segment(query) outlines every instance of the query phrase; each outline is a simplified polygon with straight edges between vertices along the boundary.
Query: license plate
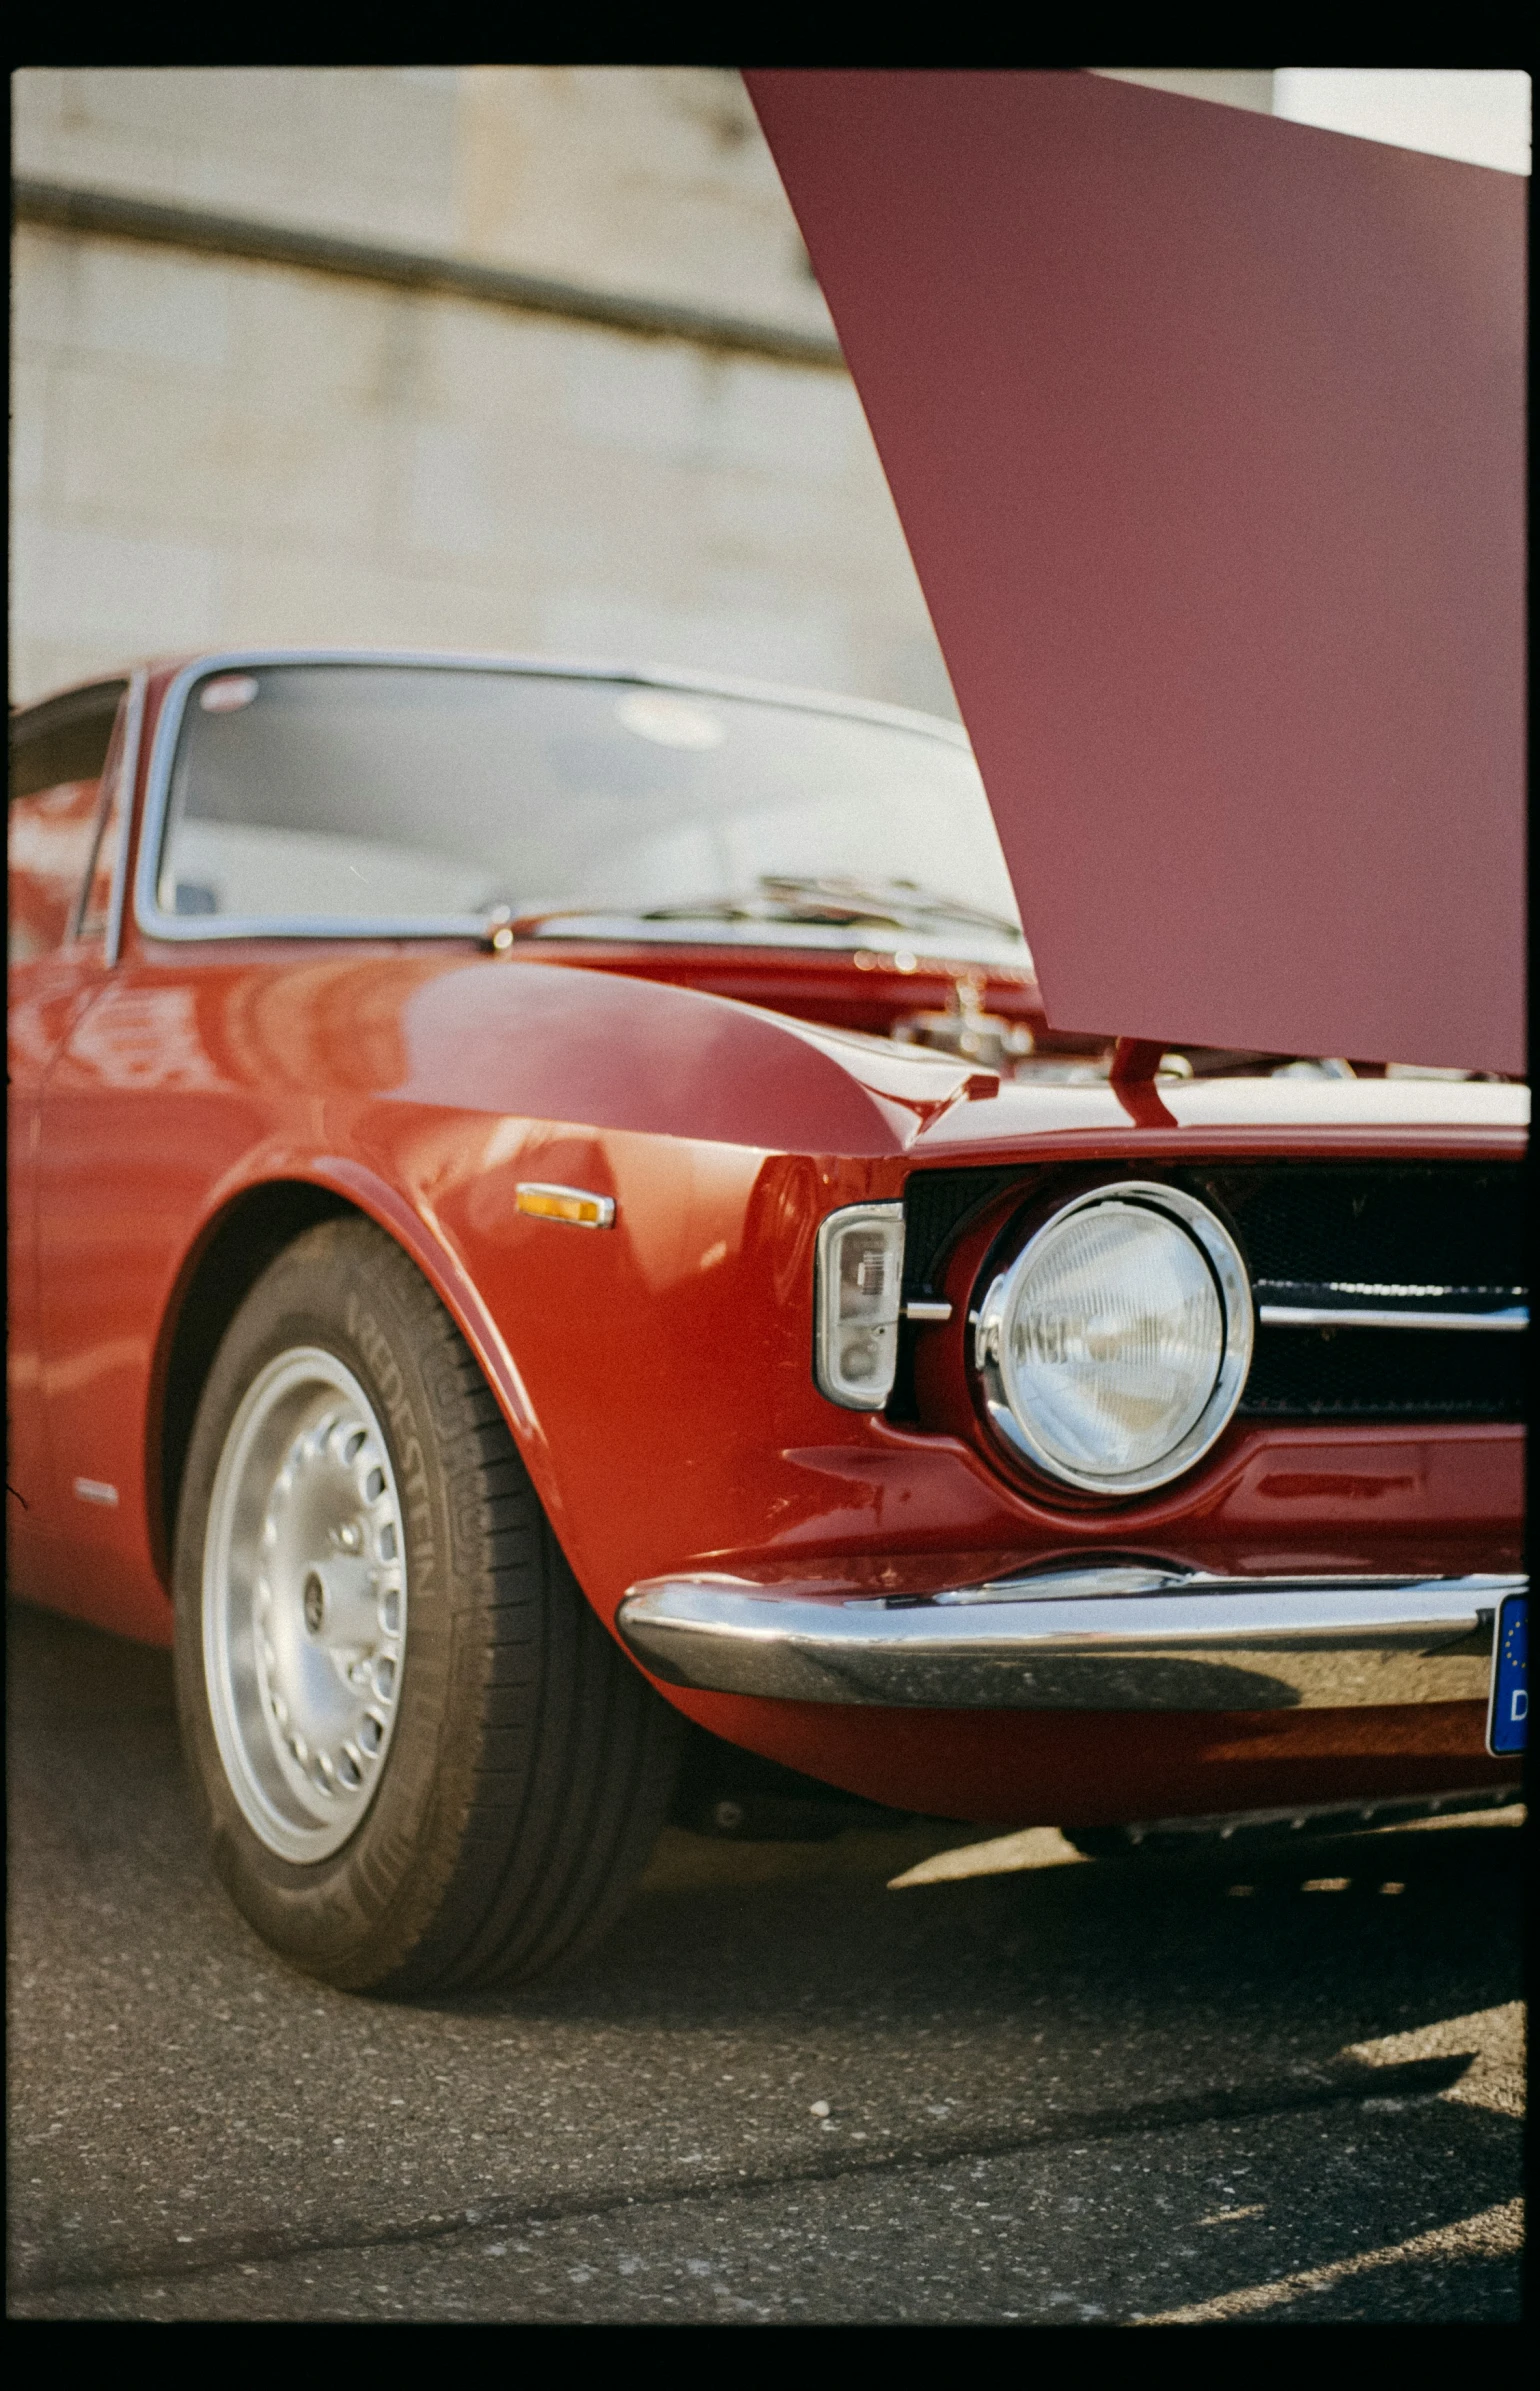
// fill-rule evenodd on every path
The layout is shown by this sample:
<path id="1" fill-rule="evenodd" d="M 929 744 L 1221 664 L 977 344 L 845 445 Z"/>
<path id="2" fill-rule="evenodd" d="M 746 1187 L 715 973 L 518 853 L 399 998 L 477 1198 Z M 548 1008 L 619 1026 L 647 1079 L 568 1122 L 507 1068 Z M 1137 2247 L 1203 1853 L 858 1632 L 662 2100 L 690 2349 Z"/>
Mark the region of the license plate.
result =
<path id="1" fill-rule="evenodd" d="M 1527 1595 L 1510 1595 L 1501 1602 L 1497 1616 L 1486 1747 L 1494 1755 L 1510 1755 L 1525 1750 L 1527 1739 Z"/>

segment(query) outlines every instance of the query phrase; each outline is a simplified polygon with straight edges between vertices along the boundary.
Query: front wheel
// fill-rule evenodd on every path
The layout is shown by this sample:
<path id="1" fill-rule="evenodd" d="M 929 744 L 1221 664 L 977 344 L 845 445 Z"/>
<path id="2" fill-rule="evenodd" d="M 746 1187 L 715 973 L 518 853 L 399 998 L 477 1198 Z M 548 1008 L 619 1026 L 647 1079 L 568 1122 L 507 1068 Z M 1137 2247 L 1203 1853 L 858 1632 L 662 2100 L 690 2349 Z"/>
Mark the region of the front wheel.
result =
<path id="1" fill-rule="evenodd" d="M 624 1900 L 667 1813 L 679 1747 L 679 1723 L 593 1617 L 564 1560 L 486 1382 L 449 1316 L 408 1258 L 372 1223 L 341 1218 L 310 1229 L 268 1267 L 225 1334 L 198 1409 L 182 1488 L 175 1553 L 176 1676 L 183 1739 L 221 1877 L 243 1914 L 278 1952 L 313 1974 L 346 1988 L 415 1993 L 533 1978 L 594 1942 Z"/>

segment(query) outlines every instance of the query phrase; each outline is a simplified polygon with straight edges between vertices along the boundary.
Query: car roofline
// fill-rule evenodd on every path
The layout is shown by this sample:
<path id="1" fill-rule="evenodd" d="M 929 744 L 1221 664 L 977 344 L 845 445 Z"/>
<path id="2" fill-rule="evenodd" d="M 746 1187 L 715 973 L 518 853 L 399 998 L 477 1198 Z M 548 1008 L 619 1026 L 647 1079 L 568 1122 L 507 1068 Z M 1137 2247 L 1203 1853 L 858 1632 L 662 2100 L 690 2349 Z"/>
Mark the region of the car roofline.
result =
<path id="1" fill-rule="evenodd" d="M 970 745 L 961 723 L 925 711 L 828 691 L 658 663 L 511 652 L 317 646 L 220 646 L 157 657 L 88 676 L 14 705 L 12 718 L 143 669 L 152 677 L 172 682 L 213 671 L 310 664 L 504 672 L 528 676 L 619 682 L 791 708 L 911 730 L 965 749 Z"/>

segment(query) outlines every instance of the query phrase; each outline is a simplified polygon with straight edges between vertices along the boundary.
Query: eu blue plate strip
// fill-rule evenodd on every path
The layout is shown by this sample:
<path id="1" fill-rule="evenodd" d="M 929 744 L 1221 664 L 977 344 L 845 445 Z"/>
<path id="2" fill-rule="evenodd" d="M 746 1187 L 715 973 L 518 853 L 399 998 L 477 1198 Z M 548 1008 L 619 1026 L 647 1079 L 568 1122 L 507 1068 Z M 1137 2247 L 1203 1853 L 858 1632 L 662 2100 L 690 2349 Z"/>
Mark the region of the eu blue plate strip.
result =
<path id="1" fill-rule="evenodd" d="M 1524 1751 L 1527 1740 L 1527 1595 L 1510 1595 L 1502 1601 L 1498 1614 L 1487 1738 L 1489 1752 L 1495 1755 L 1508 1755 Z"/>

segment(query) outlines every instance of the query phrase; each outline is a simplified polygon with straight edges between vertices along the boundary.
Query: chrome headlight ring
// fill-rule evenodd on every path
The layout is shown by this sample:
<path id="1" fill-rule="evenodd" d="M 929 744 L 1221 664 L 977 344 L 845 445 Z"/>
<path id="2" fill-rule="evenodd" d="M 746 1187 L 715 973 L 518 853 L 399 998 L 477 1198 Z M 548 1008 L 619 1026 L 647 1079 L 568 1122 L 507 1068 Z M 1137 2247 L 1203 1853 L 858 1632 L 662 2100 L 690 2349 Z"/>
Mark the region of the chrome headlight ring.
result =
<path id="1" fill-rule="evenodd" d="M 1034 1231 L 1008 1268 L 995 1277 L 976 1315 L 974 1354 L 988 1419 L 1005 1446 L 1038 1473 L 1062 1485 L 1115 1498 L 1140 1494 L 1167 1484 L 1193 1467 L 1218 1439 L 1236 1410 L 1249 1372 L 1254 1338 L 1254 1307 L 1247 1268 L 1234 1238 L 1210 1209 L 1178 1189 L 1154 1182 L 1123 1181 L 1103 1184 L 1056 1208 Z M 1214 1301 L 1203 1299 L 1202 1274 L 1188 1269 L 1212 1343 L 1212 1379 L 1203 1392 L 1201 1370 L 1191 1399 L 1179 1410 L 1169 1446 L 1117 1466 L 1113 1432 L 1105 1461 L 1066 1448 L 1074 1440 L 1054 1435 L 1043 1409 L 1024 1392 L 1012 1351 L 1024 1321 L 1031 1321 L 1031 1287 L 1070 1226 L 1107 1207 L 1129 1225 L 1156 1217 L 1184 1244 L 1169 1255 L 1180 1264 L 1183 1254 L 1200 1256 Z M 1124 1355 L 1124 1411 L 1139 1406 L 1126 1392 L 1131 1367 Z M 1047 1342 L 1063 1337 L 1063 1318 L 1053 1324 Z"/>

